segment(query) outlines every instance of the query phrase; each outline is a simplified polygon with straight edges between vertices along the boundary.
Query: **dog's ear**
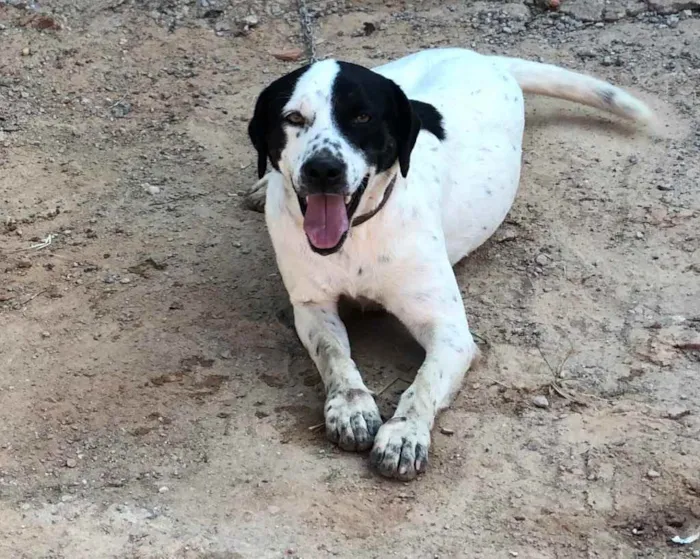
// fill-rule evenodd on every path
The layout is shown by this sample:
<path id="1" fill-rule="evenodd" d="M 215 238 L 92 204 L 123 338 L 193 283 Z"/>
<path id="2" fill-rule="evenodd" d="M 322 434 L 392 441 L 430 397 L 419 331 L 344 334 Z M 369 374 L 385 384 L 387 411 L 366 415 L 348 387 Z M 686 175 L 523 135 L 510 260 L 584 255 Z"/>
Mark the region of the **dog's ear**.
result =
<path id="1" fill-rule="evenodd" d="M 258 176 L 260 180 L 265 174 L 267 165 L 268 151 L 267 141 L 268 125 L 268 91 L 264 90 L 260 95 L 256 103 L 253 117 L 249 123 L 248 128 L 248 134 L 251 141 L 258 154 L 257 164 Z"/>
<path id="2" fill-rule="evenodd" d="M 392 81 L 392 101 L 395 108 L 394 121 L 394 135 L 397 143 L 399 164 L 401 173 L 403 177 L 407 176 L 409 169 L 411 153 L 415 145 L 420 128 L 421 122 L 404 92 L 397 84 Z"/>

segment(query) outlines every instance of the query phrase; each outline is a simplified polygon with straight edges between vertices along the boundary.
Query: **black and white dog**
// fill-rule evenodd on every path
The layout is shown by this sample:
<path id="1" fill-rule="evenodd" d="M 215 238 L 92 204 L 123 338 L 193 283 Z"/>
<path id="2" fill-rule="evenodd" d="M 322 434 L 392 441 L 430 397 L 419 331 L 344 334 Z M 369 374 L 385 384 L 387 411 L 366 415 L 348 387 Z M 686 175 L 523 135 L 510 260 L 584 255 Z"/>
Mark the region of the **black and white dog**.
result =
<path id="1" fill-rule="evenodd" d="M 426 470 L 431 429 L 437 413 L 448 406 L 478 352 L 469 329 L 466 314 L 452 266 L 481 245 L 495 232 L 512 206 L 519 182 L 524 121 L 523 91 L 576 101 L 637 121 L 651 121 L 652 113 L 643 103 L 610 84 L 557 67 L 516 59 L 484 56 L 464 49 L 434 49 L 417 53 L 372 70 L 349 63 L 326 60 L 302 67 L 270 84 L 260 95 L 248 131 L 258 155 L 259 181 L 250 194 L 265 206 L 266 220 L 281 274 L 293 306 L 297 332 L 322 376 L 327 395 L 324 411 L 327 436 L 345 450 L 360 451 L 371 448 L 370 462 L 382 475 L 407 480 Z M 412 384 L 403 394 L 393 417 L 383 424 L 374 399 L 351 356 L 347 332 L 337 313 L 339 296 L 373 300 L 397 317 L 424 347 L 427 355 Z M 274 171 L 266 174 L 268 160 Z"/>

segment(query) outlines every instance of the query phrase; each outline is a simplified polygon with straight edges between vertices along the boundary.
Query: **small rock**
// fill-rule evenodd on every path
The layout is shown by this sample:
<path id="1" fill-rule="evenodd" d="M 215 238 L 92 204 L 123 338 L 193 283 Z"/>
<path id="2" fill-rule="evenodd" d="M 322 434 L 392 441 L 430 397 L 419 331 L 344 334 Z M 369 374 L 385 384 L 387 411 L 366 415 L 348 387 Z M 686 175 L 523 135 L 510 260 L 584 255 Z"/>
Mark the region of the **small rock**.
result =
<path id="1" fill-rule="evenodd" d="M 273 505 L 268 507 L 268 512 L 273 515 L 277 514 L 280 512 L 281 508 Z"/>
<path id="2" fill-rule="evenodd" d="M 516 230 L 510 229 L 499 229 L 495 235 L 494 240 L 500 243 L 512 241 L 518 238 L 518 234 Z"/>
<path id="3" fill-rule="evenodd" d="M 23 259 L 17 262 L 17 268 L 23 269 L 27 269 L 32 267 L 33 264 L 32 264 L 31 260 L 27 259 Z"/>
<path id="4" fill-rule="evenodd" d="M 648 7 L 661 14 L 671 14 L 676 13 L 682 10 L 700 9 L 700 0 L 648 0 L 647 3 Z"/>
<path id="5" fill-rule="evenodd" d="M 680 406 L 674 406 L 667 411 L 665 417 L 674 420 L 678 420 L 691 414 L 690 410 L 684 407 Z"/>
<path id="6" fill-rule="evenodd" d="M 658 190 L 663 191 L 669 191 L 673 190 L 673 186 L 669 185 L 662 184 L 658 184 L 657 187 Z"/>
<path id="7" fill-rule="evenodd" d="M 375 24 L 371 22 L 364 22 L 362 32 L 365 36 L 369 36 L 375 32 L 377 28 Z"/>
<path id="8" fill-rule="evenodd" d="M 163 486 L 158 489 L 158 490 L 159 493 L 164 494 L 162 493 L 166 493 L 170 490 L 169 489 L 167 486 Z"/>
<path id="9" fill-rule="evenodd" d="M 26 47 L 21 50 L 22 56 L 29 56 L 31 53 L 31 51 L 29 47 Z"/>
<path id="10" fill-rule="evenodd" d="M 453 430 L 445 427 L 441 427 L 440 430 L 441 433 L 445 435 L 450 436 L 454 434 L 456 432 Z"/>
<path id="11" fill-rule="evenodd" d="M 49 338 L 51 334 L 47 331 L 45 331 L 41 333 L 41 337 L 44 338 Z"/>
<path id="12" fill-rule="evenodd" d="M 158 186 L 152 185 L 148 183 L 143 183 L 142 186 L 148 193 L 152 195 L 156 195 L 160 193 L 162 191 L 161 190 Z"/>
<path id="13" fill-rule="evenodd" d="M 570 16 L 575 19 L 586 22 L 598 22 L 602 20 L 603 12 L 605 8 L 605 0 L 566 0 L 561 6 L 560 11 Z"/>
<path id="14" fill-rule="evenodd" d="M 627 15 L 625 9 L 607 8 L 607 6 L 603 12 L 603 20 L 609 22 L 617 21 L 623 19 Z"/>
<path id="15" fill-rule="evenodd" d="M 585 59 L 593 59 L 597 58 L 597 54 L 595 50 L 589 49 L 582 49 L 577 52 L 577 54 L 580 58 Z"/>
<path id="16" fill-rule="evenodd" d="M 543 254 L 539 254 L 535 259 L 535 262 L 540 266 L 545 266 L 549 263 L 550 259 L 547 255 L 542 253 Z"/>
<path id="17" fill-rule="evenodd" d="M 217 35 L 221 36 L 227 32 L 231 31 L 231 27 L 227 22 L 223 21 L 217 21 L 215 24 L 214 28 L 217 34 Z"/>
<path id="18" fill-rule="evenodd" d="M 66 460 L 65 465 L 68 468 L 74 468 L 77 466 L 77 462 L 75 459 L 71 458 L 70 458 Z"/>
<path id="19" fill-rule="evenodd" d="M 628 162 L 633 165 L 638 163 L 639 159 L 637 155 L 630 155 L 628 158 Z"/>
<path id="20" fill-rule="evenodd" d="M 111 114 L 116 118 L 123 118 L 127 116 L 131 112 L 132 108 L 131 104 L 127 102 L 121 101 L 117 101 L 110 109 Z"/>
<path id="21" fill-rule="evenodd" d="M 130 278 L 122 278 L 120 281 L 121 284 L 129 284 L 131 282 Z"/>
<path id="22" fill-rule="evenodd" d="M 662 475 L 657 471 L 652 469 L 647 472 L 647 477 L 651 479 L 659 478 Z"/>
<path id="23" fill-rule="evenodd" d="M 694 557 L 700 557 L 700 550 L 693 550 L 692 555 Z"/>
<path id="24" fill-rule="evenodd" d="M 549 407 L 549 402 L 546 396 L 542 395 L 538 395 L 534 397 L 533 396 L 532 403 L 533 405 L 538 408 L 545 409 Z"/>
<path id="25" fill-rule="evenodd" d="M 255 15 L 249 15 L 244 18 L 243 22 L 247 27 L 252 28 L 256 27 L 259 23 L 259 18 Z"/>
<path id="26" fill-rule="evenodd" d="M 53 17 L 45 15 L 38 14 L 25 21 L 24 25 L 30 27 L 40 30 L 62 30 L 62 23 Z"/>

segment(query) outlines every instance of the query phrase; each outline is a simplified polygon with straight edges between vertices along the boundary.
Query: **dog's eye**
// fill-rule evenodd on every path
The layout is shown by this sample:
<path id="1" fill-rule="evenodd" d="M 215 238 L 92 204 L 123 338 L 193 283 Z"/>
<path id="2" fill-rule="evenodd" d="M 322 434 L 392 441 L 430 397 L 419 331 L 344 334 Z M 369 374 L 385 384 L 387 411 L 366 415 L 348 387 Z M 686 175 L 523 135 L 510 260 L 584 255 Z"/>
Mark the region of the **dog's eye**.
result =
<path id="1" fill-rule="evenodd" d="M 302 114 L 298 112 L 293 112 L 288 114 L 284 117 L 286 122 L 295 126 L 302 126 L 306 124 L 306 120 Z"/>
<path id="2" fill-rule="evenodd" d="M 362 113 L 358 115 L 353 119 L 355 123 L 360 124 L 365 124 L 371 121 L 371 116 L 367 114 L 363 113 Z"/>

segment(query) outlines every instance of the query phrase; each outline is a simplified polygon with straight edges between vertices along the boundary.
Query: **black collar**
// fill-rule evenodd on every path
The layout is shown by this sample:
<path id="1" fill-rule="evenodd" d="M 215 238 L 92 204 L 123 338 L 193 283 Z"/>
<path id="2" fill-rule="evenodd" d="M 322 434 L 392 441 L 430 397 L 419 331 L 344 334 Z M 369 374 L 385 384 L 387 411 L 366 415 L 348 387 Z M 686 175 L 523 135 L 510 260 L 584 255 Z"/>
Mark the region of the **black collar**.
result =
<path id="1" fill-rule="evenodd" d="M 387 202 L 392 192 L 395 185 L 397 179 L 398 173 L 392 177 L 392 178 L 389 184 L 385 190 L 383 197 L 379 204 L 376 208 L 369 212 L 356 217 L 352 221 L 351 226 L 355 227 L 360 225 L 364 223 L 376 215 L 384 206 Z"/>

